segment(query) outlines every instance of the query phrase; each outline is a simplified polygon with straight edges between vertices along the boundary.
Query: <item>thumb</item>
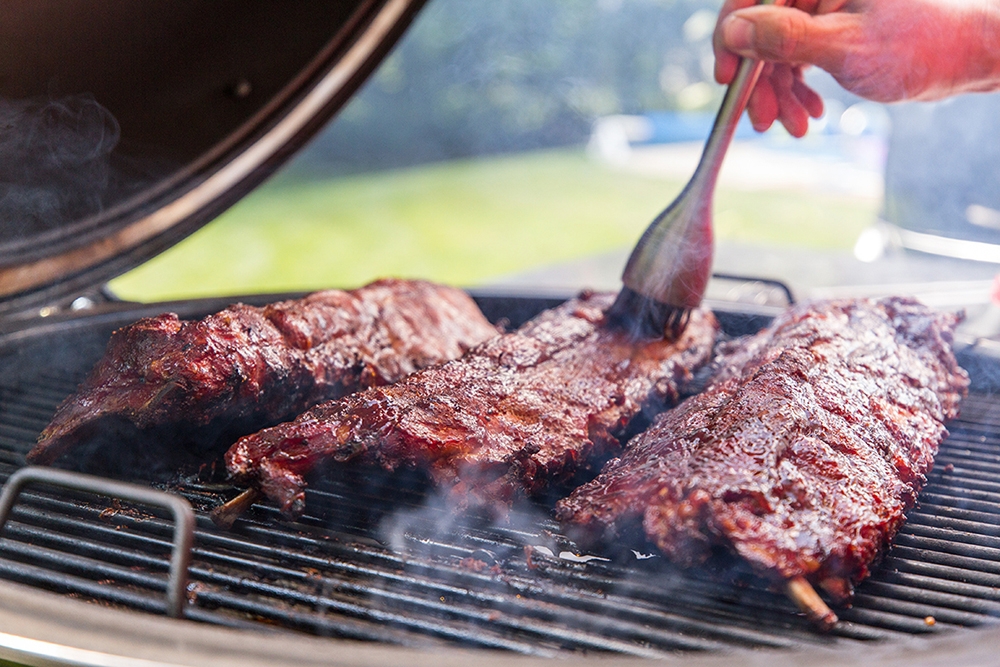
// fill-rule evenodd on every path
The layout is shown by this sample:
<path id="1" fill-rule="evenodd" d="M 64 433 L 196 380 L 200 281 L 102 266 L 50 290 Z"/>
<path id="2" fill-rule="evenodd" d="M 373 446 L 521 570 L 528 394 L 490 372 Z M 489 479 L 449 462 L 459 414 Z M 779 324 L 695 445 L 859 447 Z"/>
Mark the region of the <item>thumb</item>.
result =
<path id="1" fill-rule="evenodd" d="M 845 27 L 838 22 L 830 22 L 827 17 L 817 17 L 797 9 L 792 8 L 760 5 L 733 12 L 725 19 L 720 27 L 725 48 L 744 57 L 796 65 L 807 64 L 817 65 L 825 69 L 841 60 L 838 47 L 841 42 L 839 30 Z"/>

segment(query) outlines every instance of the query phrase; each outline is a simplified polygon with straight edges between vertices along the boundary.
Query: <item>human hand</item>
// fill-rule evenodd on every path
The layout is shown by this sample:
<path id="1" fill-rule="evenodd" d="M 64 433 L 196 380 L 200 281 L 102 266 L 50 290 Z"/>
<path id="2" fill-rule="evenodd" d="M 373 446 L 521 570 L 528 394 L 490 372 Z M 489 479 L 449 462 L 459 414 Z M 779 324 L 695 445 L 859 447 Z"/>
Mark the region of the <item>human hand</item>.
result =
<path id="1" fill-rule="evenodd" d="M 1000 79 L 1000 2 L 993 0 L 794 0 L 787 6 L 756 5 L 755 0 L 725 0 L 713 38 L 716 57 L 715 78 L 721 83 L 732 81 L 740 56 L 768 61 L 747 108 L 755 129 L 763 131 L 778 119 L 794 137 L 806 134 L 809 116 L 820 117 L 823 109 L 821 97 L 803 82 L 803 69 L 813 64 L 827 71 L 846 89 L 868 99 L 885 102 L 909 99 L 936 99 L 960 92 L 998 89 Z"/>

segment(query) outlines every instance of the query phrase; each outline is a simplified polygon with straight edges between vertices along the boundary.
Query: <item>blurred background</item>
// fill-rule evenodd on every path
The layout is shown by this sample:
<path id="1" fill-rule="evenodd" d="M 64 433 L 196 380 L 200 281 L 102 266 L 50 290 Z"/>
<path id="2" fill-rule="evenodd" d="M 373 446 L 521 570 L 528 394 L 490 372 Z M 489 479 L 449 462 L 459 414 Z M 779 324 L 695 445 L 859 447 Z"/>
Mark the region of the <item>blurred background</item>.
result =
<path id="1" fill-rule="evenodd" d="M 431 0 L 400 44 L 365 86 L 320 135 L 275 177 L 216 220 L 169 251 L 110 283 L 121 298 L 145 301 L 215 295 L 352 287 L 382 276 L 422 277 L 462 286 L 570 293 L 582 287 L 616 289 L 627 254 L 647 224 L 673 199 L 693 171 L 724 89 L 712 80 L 711 36 L 720 0 L 570 0 L 556 3 L 516 0 L 470 3 L 459 0 Z M 956 114 L 946 105 L 902 105 L 886 108 L 847 95 L 823 72 L 811 71 L 808 81 L 827 98 L 827 112 L 800 141 L 775 128 L 761 136 L 742 126 L 726 161 L 715 202 L 716 271 L 790 281 L 800 296 L 825 296 L 847 291 L 893 291 L 944 279 L 973 303 L 987 303 L 994 263 L 944 260 L 933 252 L 901 252 L 897 225 L 914 216 L 925 231 L 945 224 L 914 212 L 936 207 L 942 189 L 955 194 L 971 168 L 982 182 L 983 166 L 958 155 L 955 164 L 942 164 L 940 154 L 953 155 L 957 140 L 946 134 L 931 142 L 927 129 Z M 965 115 L 956 123 L 973 152 L 984 144 Z M 915 163 L 928 162 L 936 189 L 913 177 Z M 995 176 L 978 217 L 990 223 Z M 950 207 L 964 215 L 970 204 L 956 194 Z M 989 127 L 995 117 L 988 107 L 980 111 Z"/>

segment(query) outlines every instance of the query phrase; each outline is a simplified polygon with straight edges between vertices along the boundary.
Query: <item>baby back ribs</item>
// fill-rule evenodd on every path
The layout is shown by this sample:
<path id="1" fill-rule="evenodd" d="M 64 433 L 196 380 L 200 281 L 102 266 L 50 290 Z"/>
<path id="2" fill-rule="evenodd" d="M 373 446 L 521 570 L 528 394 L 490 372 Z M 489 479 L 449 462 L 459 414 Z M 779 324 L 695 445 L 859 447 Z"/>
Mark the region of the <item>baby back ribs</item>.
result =
<path id="1" fill-rule="evenodd" d="M 818 583 L 838 601 L 849 599 L 853 585 L 868 575 L 870 566 L 897 531 L 924 484 L 940 442 L 948 435 L 943 423 L 956 416 L 969 382 L 949 347 L 957 316 L 933 312 L 910 300 L 896 298 L 879 301 L 835 301 L 794 308 L 729 356 L 709 388 L 656 419 L 652 427 L 629 442 L 620 458 L 610 461 L 596 479 L 580 487 L 557 505 L 557 515 L 569 532 L 584 540 L 615 539 L 641 526 L 649 540 L 679 565 L 699 563 L 714 545 L 725 545 L 750 562 L 757 571 L 791 585 Z"/>
<path id="2" fill-rule="evenodd" d="M 421 281 L 384 279 L 353 291 L 330 290 L 260 308 L 238 304 L 198 321 L 183 321 L 171 313 L 140 320 L 113 333 L 104 356 L 78 390 L 61 404 L 27 459 L 47 465 L 113 421 L 126 421 L 141 429 L 174 425 L 185 427 L 233 427 L 241 435 L 294 416 L 314 404 L 367 387 L 394 382 L 420 368 L 456 357 L 498 333 L 468 295 L 458 290 Z"/>
<path id="3" fill-rule="evenodd" d="M 685 333 L 677 341 L 655 340 L 635 341 L 623 332 L 601 325 L 613 295 L 585 294 L 535 318 L 515 332 L 490 339 L 460 359 L 419 372 L 394 385 L 374 388 L 317 406 L 294 420 L 241 439 L 225 455 L 230 474 L 276 501 L 287 516 L 295 517 L 304 511 L 305 475 L 324 463 L 354 461 L 377 465 L 388 471 L 406 468 L 424 469 L 459 507 L 475 506 L 502 516 L 515 497 L 536 495 L 550 485 L 564 484 L 597 458 L 617 452 L 621 435 L 642 409 L 656 410 L 674 401 L 694 370 L 710 358 L 718 326 L 709 311 L 695 311 Z"/>

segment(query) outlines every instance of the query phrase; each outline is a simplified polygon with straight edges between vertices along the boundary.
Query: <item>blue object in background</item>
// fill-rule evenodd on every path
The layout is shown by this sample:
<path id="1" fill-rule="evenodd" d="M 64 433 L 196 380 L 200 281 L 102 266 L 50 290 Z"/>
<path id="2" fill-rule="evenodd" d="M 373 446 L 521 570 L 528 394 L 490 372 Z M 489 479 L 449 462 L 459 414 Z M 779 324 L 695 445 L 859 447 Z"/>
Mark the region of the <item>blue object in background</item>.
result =
<path id="1" fill-rule="evenodd" d="M 649 131 L 648 136 L 631 142 L 635 145 L 640 145 L 699 141 L 705 141 L 709 135 L 716 113 L 672 112 L 654 112 L 641 115 Z M 748 118 L 744 116 L 737 127 L 735 138 L 747 139 L 759 136 L 754 130 Z"/>

